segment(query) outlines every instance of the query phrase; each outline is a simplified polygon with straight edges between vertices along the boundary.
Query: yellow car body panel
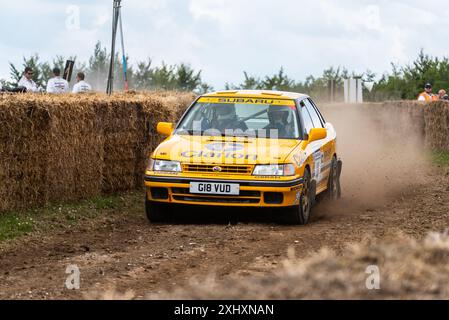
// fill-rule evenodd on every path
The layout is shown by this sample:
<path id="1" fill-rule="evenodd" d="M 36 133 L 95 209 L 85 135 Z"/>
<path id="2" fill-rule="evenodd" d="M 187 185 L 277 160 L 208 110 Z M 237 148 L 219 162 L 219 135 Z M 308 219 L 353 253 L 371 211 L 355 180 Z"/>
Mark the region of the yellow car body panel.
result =
<path id="1" fill-rule="evenodd" d="M 303 186 L 302 183 L 305 170 L 309 170 L 311 178 L 315 185 L 316 195 L 327 190 L 332 161 L 337 158 L 336 141 L 336 133 L 331 124 L 325 124 L 327 138 L 316 141 L 308 141 L 304 139 L 274 139 L 250 137 L 229 137 L 182 135 L 173 133 L 160 144 L 151 155 L 151 159 L 157 160 L 176 161 L 181 164 L 182 172 L 157 172 L 148 167 L 145 173 L 146 196 L 148 201 L 162 203 L 201 205 L 206 206 L 251 207 L 292 207 L 298 205 Z M 203 95 L 197 101 L 210 101 L 215 102 L 219 99 L 228 99 L 228 103 L 235 103 L 235 99 L 244 104 L 246 99 L 251 103 L 266 103 L 267 98 L 272 106 L 278 104 L 301 109 L 301 100 L 310 98 L 305 95 L 293 93 L 262 91 L 227 91 Z M 191 182 L 202 182 L 239 184 L 240 195 L 199 194 L 190 193 Z M 285 164 L 294 165 L 294 173 L 288 176 L 253 176 L 256 165 Z M 164 199 L 155 192 L 165 189 Z M 273 194 L 278 195 L 277 201 L 273 201 Z"/>

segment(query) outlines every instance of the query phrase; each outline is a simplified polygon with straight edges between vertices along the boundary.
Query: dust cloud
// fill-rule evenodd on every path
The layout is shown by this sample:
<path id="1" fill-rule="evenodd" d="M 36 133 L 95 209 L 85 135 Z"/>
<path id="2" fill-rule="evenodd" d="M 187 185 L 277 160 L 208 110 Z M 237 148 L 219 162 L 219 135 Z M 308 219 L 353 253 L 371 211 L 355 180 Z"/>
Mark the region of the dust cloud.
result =
<path id="1" fill-rule="evenodd" d="M 337 132 L 337 151 L 343 162 L 342 184 L 343 192 L 343 203 L 353 206 L 360 206 L 364 208 L 382 206 L 392 199 L 417 190 L 425 177 L 426 168 L 429 166 L 423 148 L 423 134 L 414 123 L 415 119 L 409 117 L 400 110 L 394 111 L 390 108 L 384 108 L 380 106 L 342 105 L 330 105 L 322 108 L 327 121 L 333 124 Z"/>

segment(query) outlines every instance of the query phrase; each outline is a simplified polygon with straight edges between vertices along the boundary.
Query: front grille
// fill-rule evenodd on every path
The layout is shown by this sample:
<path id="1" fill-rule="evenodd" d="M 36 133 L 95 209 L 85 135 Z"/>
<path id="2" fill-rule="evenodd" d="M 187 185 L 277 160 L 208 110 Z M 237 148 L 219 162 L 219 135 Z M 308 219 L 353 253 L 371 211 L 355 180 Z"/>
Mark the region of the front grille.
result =
<path id="1" fill-rule="evenodd" d="M 219 203 L 227 203 L 248 204 L 258 204 L 260 201 L 260 199 L 254 198 L 224 198 L 208 197 L 210 196 L 204 197 L 186 196 L 174 195 L 173 198 L 178 201 L 192 202 L 196 202 Z"/>
<path id="2" fill-rule="evenodd" d="M 183 164 L 183 172 L 198 173 L 211 173 L 220 174 L 218 173 L 226 174 L 230 174 L 251 175 L 253 168 L 251 165 L 219 165 L 197 164 Z"/>
<path id="3" fill-rule="evenodd" d="M 249 197 L 260 198 L 261 194 L 261 192 L 257 191 L 252 191 L 240 190 L 240 197 Z M 189 188 L 172 188 L 172 193 L 174 194 L 191 195 L 190 190 Z M 237 196 L 233 195 L 228 196 L 224 195 L 222 196 L 231 197 L 235 197 Z"/>

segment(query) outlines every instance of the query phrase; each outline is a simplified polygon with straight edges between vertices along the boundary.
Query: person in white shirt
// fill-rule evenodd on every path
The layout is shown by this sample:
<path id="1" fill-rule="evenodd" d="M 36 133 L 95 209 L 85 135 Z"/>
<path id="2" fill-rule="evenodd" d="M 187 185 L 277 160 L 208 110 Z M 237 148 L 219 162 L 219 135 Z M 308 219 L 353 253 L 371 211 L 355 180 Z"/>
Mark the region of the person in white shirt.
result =
<path id="1" fill-rule="evenodd" d="M 85 75 L 83 72 L 79 72 L 77 75 L 77 83 L 74 85 L 72 93 L 83 93 L 90 92 L 92 89 L 91 85 L 86 82 L 85 79 Z"/>
<path id="2" fill-rule="evenodd" d="M 66 93 L 69 91 L 69 85 L 67 81 L 60 76 L 61 72 L 59 68 L 54 68 L 53 71 L 54 77 L 49 80 L 47 84 L 47 90 L 46 88 L 47 93 L 59 94 Z"/>
<path id="3" fill-rule="evenodd" d="M 26 88 L 27 92 L 38 92 L 39 90 L 38 86 L 36 84 L 32 79 L 33 75 L 34 74 L 32 69 L 30 67 L 26 67 L 23 75 L 18 84 L 19 87 L 23 87 Z"/>

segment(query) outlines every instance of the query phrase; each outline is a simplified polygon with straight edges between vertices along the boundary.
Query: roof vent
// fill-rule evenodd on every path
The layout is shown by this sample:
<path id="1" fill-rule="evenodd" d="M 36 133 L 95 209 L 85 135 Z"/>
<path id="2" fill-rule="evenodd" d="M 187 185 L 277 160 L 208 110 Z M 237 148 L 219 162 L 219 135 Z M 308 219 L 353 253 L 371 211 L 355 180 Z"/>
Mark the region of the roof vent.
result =
<path id="1" fill-rule="evenodd" d="M 265 95 L 278 96 L 279 97 L 283 95 L 282 93 L 266 92 L 262 92 L 263 95 Z"/>
<path id="2" fill-rule="evenodd" d="M 220 91 L 222 92 L 218 92 L 216 93 L 220 95 L 231 94 L 236 94 L 239 92 L 237 91 Z"/>

